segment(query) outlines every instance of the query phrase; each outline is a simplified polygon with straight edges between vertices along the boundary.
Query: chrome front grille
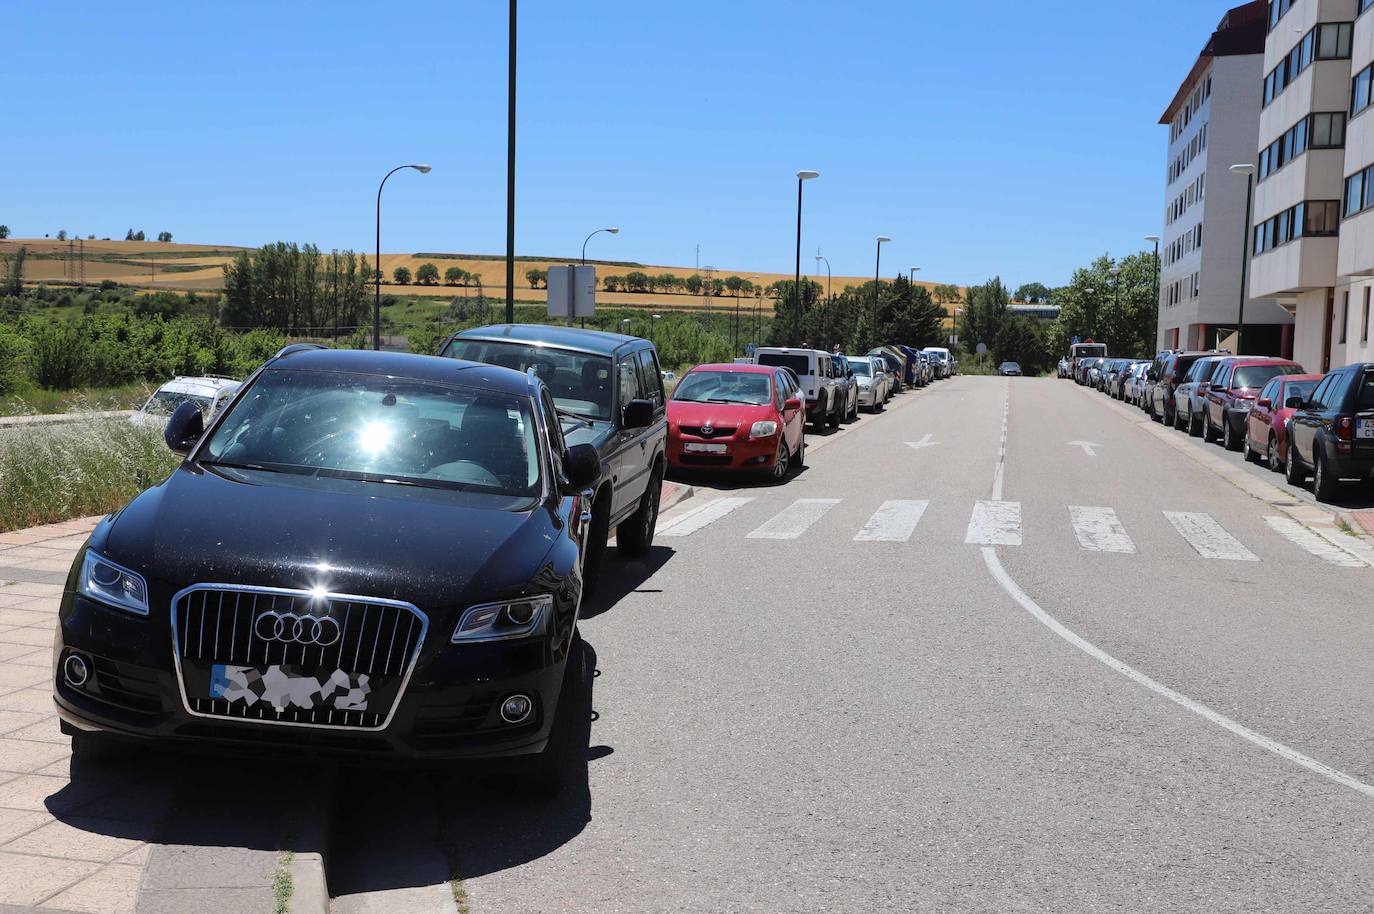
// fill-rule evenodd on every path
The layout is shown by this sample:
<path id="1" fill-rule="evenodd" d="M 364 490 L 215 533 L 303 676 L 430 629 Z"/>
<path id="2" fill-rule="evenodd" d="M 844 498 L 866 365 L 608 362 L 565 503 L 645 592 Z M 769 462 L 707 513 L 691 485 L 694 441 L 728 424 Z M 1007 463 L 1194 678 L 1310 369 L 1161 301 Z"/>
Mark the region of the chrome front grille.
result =
<path id="1" fill-rule="evenodd" d="M 188 712 L 199 716 L 244 719 L 301 726 L 379 729 L 386 726 L 409 679 L 427 631 L 428 617 L 411 604 L 374 598 L 296 590 L 208 584 L 191 586 L 174 597 L 171 618 L 178 676 Z M 231 700 L 214 695 L 215 682 L 222 682 L 227 672 L 256 682 L 268 677 L 316 678 L 322 691 L 349 692 L 349 686 L 363 686 L 366 707 L 337 707 L 322 698 L 312 707 L 293 706 L 293 702 L 277 697 L 285 706 L 274 705 L 269 694 Z"/>

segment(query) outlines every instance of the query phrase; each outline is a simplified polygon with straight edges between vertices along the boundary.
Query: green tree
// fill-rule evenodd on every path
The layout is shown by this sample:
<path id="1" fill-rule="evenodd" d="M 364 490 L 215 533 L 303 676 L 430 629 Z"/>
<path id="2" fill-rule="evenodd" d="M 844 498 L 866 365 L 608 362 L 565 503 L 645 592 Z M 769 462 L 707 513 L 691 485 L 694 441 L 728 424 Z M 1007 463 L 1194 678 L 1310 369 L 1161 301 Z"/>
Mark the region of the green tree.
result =
<path id="1" fill-rule="evenodd" d="M 415 277 L 417 284 L 429 286 L 437 285 L 439 281 L 439 272 L 437 266 L 429 261 L 417 267 Z"/>
<path id="2" fill-rule="evenodd" d="M 6 239 L 11 235 L 11 230 L 9 226 L 4 224 L 0 224 L 0 240 Z"/>
<path id="3" fill-rule="evenodd" d="M 396 284 L 407 285 L 411 282 L 412 275 L 410 270 L 404 266 L 398 266 L 393 272 L 393 279 Z"/>
<path id="4" fill-rule="evenodd" d="M 57 231 L 56 240 L 63 241 L 67 240 L 67 231 L 65 229 Z"/>
<path id="5" fill-rule="evenodd" d="M 525 272 L 525 277 L 529 283 L 531 289 L 538 289 L 542 286 L 547 287 L 548 276 L 547 271 L 543 269 L 531 268 Z"/>
<path id="6" fill-rule="evenodd" d="M 625 282 L 625 277 L 617 275 L 607 275 L 601 279 L 603 290 L 609 292 L 617 292 L 623 290 Z"/>
<path id="7" fill-rule="evenodd" d="M 693 274 L 684 281 L 684 287 L 688 293 L 695 295 L 700 293 L 703 287 L 703 280 L 701 276 L 697 274 Z"/>
<path id="8" fill-rule="evenodd" d="M 1073 337 L 1107 343 L 1111 355 L 1126 357 L 1145 357 L 1154 355 L 1157 350 L 1158 305 L 1154 293 L 1155 265 L 1153 251 L 1143 251 L 1116 261 L 1104 254 L 1087 266 L 1074 271 L 1069 284 L 1054 291 L 1051 297 L 1061 311 L 1048 333 L 1048 344 L 1052 351 L 1060 355 L 1066 354 Z M 1110 272 L 1113 265 L 1120 269 L 1115 276 Z"/>
<path id="9" fill-rule="evenodd" d="M 133 240 L 143 242 L 141 241 L 145 241 L 145 233 L 141 230 L 140 230 L 133 234 Z"/>
<path id="10" fill-rule="evenodd" d="M 462 284 L 466 276 L 466 272 L 461 268 L 456 266 L 447 268 L 444 275 L 444 281 L 446 286 L 458 286 Z"/>
<path id="11" fill-rule="evenodd" d="M 681 287 L 682 283 L 682 279 L 674 274 L 665 272 L 658 275 L 655 279 L 655 283 L 657 288 L 665 292 L 671 292 Z"/>
<path id="12" fill-rule="evenodd" d="M 627 290 L 631 292 L 644 292 L 649 291 L 649 277 L 644 273 L 640 271 L 634 271 L 626 274 L 625 281 Z"/>
<path id="13" fill-rule="evenodd" d="M 23 294 L 23 281 L 25 262 L 27 255 L 27 247 L 20 247 L 17 251 L 10 255 L 3 257 L 4 265 L 3 280 L 0 284 L 0 292 L 17 298 Z"/>
<path id="14" fill-rule="evenodd" d="M 135 240 L 135 236 L 134 232 L 131 227 L 126 233 L 125 241 L 131 241 Z"/>
<path id="15" fill-rule="evenodd" d="M 170 243 L 172 240 L 172 233 L 164 231 L 158 234 L 157 239 L 159 242 Z"/>
<path id="16" fill-rule="evenodd" d="M 1048 300 L 1051 296 L 1051 290 L 1043 284 L 1036 282 L 1019 285 L 1014 294 L 1015 300 L 1028 303 L 1040 303 Z"/>

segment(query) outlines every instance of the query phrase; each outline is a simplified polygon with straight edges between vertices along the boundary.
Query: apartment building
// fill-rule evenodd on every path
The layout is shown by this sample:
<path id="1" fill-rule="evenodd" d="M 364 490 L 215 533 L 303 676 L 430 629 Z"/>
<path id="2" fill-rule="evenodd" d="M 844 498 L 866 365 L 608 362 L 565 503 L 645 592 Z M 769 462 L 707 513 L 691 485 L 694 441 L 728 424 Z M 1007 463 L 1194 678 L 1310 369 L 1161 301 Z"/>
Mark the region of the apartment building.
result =
<path id="1" fill-rule="evenodd" d="M 1256 157 L 1256 166 L 1250 278 L 1251 295 L 1272 297 L 1296 320 L 1290 355 L 1310 370 L 1325 370 L 1332 364 L 1334 339 L 1348 339 L 1352 292 L 1349 274 L 1355 266 L 1342 267 L 1341 247 L 1356 231 L 1344 202 L 1345 176 L 1358 167 L 1347 166 L 1357 5 L 1370 0 L 1272 0 L 1268 6 L 1260 121 Z M 1374 40 L 1369 23 L 1362 24 L 1367 43 Z M 1363 203 L 1363 187 L 1356 191 L 1357 206 Z M 1254 350 L 1247 335 L 1243 348 Z"/>
<path id="2" fill-rule="evenodd" d="M 1224 15 L 1159 121 L 1169 127 L 1165 210 L 1160 252 L 1159 348 L 1210 348 L 1234 332 L 1239 314 L 1247 231 L 1247 182 L 1229 171 L 1231 165 L 1253 161 L 1260 120 L 1268 14 L 1266 0 L 1256 0 L 1231 9 Z M 1279 353 L 1291 342 L 1294 317 L 1268 296 L 1257 296 L 1245 302 L 1246 350 Z"/>

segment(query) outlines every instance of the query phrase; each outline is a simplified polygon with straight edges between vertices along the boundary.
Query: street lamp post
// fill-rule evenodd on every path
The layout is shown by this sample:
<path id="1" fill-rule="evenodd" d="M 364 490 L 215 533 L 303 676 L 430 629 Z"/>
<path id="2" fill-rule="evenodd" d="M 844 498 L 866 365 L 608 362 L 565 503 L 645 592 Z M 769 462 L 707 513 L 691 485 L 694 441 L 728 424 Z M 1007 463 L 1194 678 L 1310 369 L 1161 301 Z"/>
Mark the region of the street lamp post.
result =
<path id="1" fill-rule="evenodd" d="M 881 252 L 882 245 L 891 241 L 891 237 L 883 236 L 878 236 L 876 240 L 875 277 L 875 287 L 871 332 L 876 346 L 878 340 L 877 329 L 880 292 L 880 274 Z"/>
<path id="2" fill-rule="evenodd" d="M 517 39 L 517 0 L 508 0 L 509 25 L 508 30 L 508 94 L 507 117 L 506 260 L 506 324 L 514 323 L 515 243 L 516 140 Z"/>
<path id="3" fill-rule="evenodd" d="M 793 292 L 794 306 L 793 311 L 795 342 L 800 342 L 802 300 L 800 290 L 800 273 L 803 185 L 805 181 L 819 177 L 819 172 L 812 170 L 797 171 L 797 224 L 796 257 Z"/>
<path id="4" fill-rule="evenodd" d="M 584 240 L 582 247 L 581 258 L 581 264 L 586 265 L 586 252 L 587 244 L 591 238 L 600 233 L 618 234 L 620 230 L 618 227 L 609 227 L 595 230 L 588 235 Z"/>
<path id="5" fill-rule="evenodd" d="M 1242 344 L 1244 311 L 1247 294 L 1247 272 L 1251 251 L 1251 211 L 1255 166 L 1251 164 L 1235 164 L 1228 169 L 1234 174 L 1246 176 L 1247 189 L 1242 258 L 1242 269 L 1237 328 L 1236 333 L 1236 353 L 1244 353 Z M 1203 345 L 1203 341 L 1199 341 L 1199 346 Z"/>
<path id="6" fill-rule="evenodd" d="M 381 274 L 380 249 L 381 203 L 382 191 L 387 180 L 398 171 L 406 169 L 413 169 L 424 175 L 432 170 L 429 164 L 408 164 L 394 168 L 383 178 L 378 190 L 376 212 L 376 260 L 374 264 L 375 272 L 374 328 L 374 351 L 380 351 L 380 296 Z"/>
<path id="7" fill-rule="evenodd" d="M 1112 331 L 1119 329 L 1120 321 L 1120 282 L 1119 277 L 1121 270 L 1119 265 L 1114 265 L 1107 270 L 1112 277 L 1114 292 L 1114 300 L 1112 324 Z M 1118 341 L 1115 337 L 1115 333 L 1107 333 L 1107 341 L 1114 347 Z"/>
<path id="8" fill-rule="evenodd" d="M 1160 236 L 1154 235 L 1148 235 L 1143 239 L 1149 243 L 1153 242 L 1154 248 L 1154 269 L 1152 286 L 1154 299 L 1157 309 L 1159 297 L 1159 269 L 1160 265 L 1159 252 Z"/>
<path id="9" fill-rule="evenodd" d="M 1087 331 L 1090 337 L 1095 334 L 1096 326 L 1096 313 L 1097 309 L 1095 295 L 1096 290 L 1090 287 L 1085 289 L 1085 293 L 1088 297 L 1089 309 L 1087 324 Z"/>
<path id="10" fill-rule="evenodd" d="M 757 348 L 760 341 L 759 338 L 761 334 L 761 300 L 763 292 L 762 287 L 758 285 L 760 278 L 757 274 L 750 277 L 751 286 L 753 290 L 756 300 L 755 309 L 755 324 L 754 328 L 753 341 Z"/>

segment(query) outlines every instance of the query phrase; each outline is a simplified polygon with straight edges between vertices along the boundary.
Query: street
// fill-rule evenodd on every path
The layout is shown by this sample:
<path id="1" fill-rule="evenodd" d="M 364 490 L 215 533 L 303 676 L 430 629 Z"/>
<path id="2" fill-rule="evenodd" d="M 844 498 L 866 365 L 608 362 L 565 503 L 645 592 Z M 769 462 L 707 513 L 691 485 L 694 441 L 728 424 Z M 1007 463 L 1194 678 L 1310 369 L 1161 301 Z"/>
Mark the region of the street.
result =
<path id="1" fill-rule="evenodd" d="M 504 790 L 501 767 L 396 773 L 380 791 L 372 773 L 348 768 L 320 778 L 316 798 L 282 797 L 282 781 L 240 776 L 246 762 L 196 762 L 220 791 L 213 797 L 174 774 L 190 763 L 176 755 L 82 777 L 41 803 L 31 782 L 60 784 L 48 753 L 43 777 L 19 769 L 29 756 L 10 745 L 0 803 L 38 817 L 40 809 L 110 845 L 109 860 L 147 840 L 137 906 L 109 910 L 214 910 L 216 890 L 187 888 L 192 865 L 211 868 L 251 906 L 266 904 L 275 849 L 316 812 L 327 830 L 322 847 L 335 912 L 454 910 L 452 876 L 473 912 L 862 911 L 1340 911 L 1370 909 L 1373 691 L 1369 678 L 1368 564 L 1272 518 L 1280 514 L 1148 431 L 1137 412 L 1065 381 L 959 377 L 895 399 L 886 414 L 810 440 L 806 469 L 781 487 L 693 477 L 696 495 L 661 518 L 656 546 L 644 562 L 611 561 L 602 594 L 583 609 L 582 634 L 596 661 L 585 783 L 551 804 Z M 62 804 L 95 785 L 145 802 L 155 820 Z M 0 642 L 28 643 L 46 621 L 31 606 L 0 619 Z M 38 665 L 4 680 L 0 703 L 43 688 Z M 0 862 L 38 847 L 21 833 L 0 848 Z"/>

